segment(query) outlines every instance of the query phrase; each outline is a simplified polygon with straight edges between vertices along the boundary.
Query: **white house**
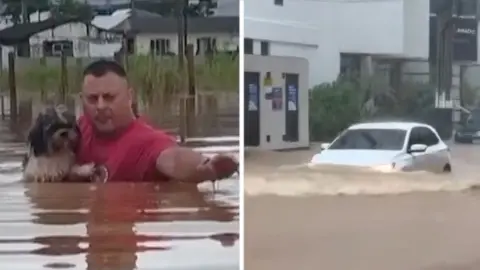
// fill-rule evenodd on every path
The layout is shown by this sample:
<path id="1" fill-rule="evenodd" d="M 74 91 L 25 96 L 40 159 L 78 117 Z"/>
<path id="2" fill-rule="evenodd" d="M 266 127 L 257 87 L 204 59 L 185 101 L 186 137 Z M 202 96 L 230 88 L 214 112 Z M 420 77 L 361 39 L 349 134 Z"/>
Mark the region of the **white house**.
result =
<path id="1" fill-rule="evenodd" d="M 172 17 L 150 16 L 152 17 L 138 15 L 132 16 L 109 30 L 118 33 L 125 33 L 128 38 L 128 50 L 140 54 L 145 54 L 152 53 L 160 55 L 170 53 L 178 54 L 178 36 L 177 19 Z M 214 16 L 212 17 L 193 17 L 187 19 L 187 26 L 188 32 L 187 39 L 187 43 L 193 44 L 195 52 L 199 54 L 208 49 L 219 51 L 234 51 L 238 49 L 239 23 L 239 16 Z"/>
<path id="2" fill-rule="evenodd" d="M 309 85 L 313 86 L 320 83 L 334 81 L 343 69 L 348 68 L 348 60 L 359 60 L 357 64 L 368 70 L 374 68 L 377 59 L 428 59 L 429 53 L 429 0 L 354 1 L 350 0 L 312 1 L 285 0 L 244 0 L 245 20 L 244 28 L 245 34 L 245 53 L 268 55 L 301 57 L 309 60 Z"/>
<path id="3" fill-rule="evenodd" d="M 68 55 L 76 57 L 112 57 L 122 46 L 122 35 L 126 27 L 135 30 L 134 47 L 135 53 L 146 54 L 154 50 L 157 54 L 169 52 L 177 54 L 178 45 L 176 18 L 164 18 L 157 14 L 142 10 L 135 9 L 136 16 L 132 17 L 132 11 L 128 9 L 120 9 L 109 15 L 100 15 L 95 17 L 88 28 L 84 23 L 68 23 L 35 34 L 29 38 L 31 57 L 58 56 L 64 51 Z M 214 16 L 207 18 L 193 18 L 189 19 L 188 43 L 193 43 L 197 52 L 201 48 L 206 48 L 210 46 L 219 51 L 226 50 L 230 51 L 238 49 L 239 16 Z M 50 12 L 30 14 L 30 22 L 43 21 L 50 17 Z M 9 52 L 14 51 L 12 46 L 1 46 L 2 65 L 5 69 L 7 64 L 6 60 Z M 12 26 L 10 23 L 2 22 L 0 26 L 0 30 Z"/>

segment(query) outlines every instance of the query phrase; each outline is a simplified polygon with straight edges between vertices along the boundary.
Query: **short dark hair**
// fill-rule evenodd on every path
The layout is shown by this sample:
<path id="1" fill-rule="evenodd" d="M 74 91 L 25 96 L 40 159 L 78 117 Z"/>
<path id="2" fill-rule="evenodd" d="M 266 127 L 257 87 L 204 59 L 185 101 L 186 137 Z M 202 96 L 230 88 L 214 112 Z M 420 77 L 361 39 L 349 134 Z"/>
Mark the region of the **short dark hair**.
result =
<path id="1" fill-rule="evenodd" d="M 117 62 L 112 60 L 104 59 L 100 59 L 102 60 L 98 60 L 91 63 L 84 69 L 83 74 L 84 77 L 88 75 L 92 75 L 95 77 L 100 77 L 110 72 L 115 74 L 123 78 L 127 78 L 127 74 L 124 68 Z"/>

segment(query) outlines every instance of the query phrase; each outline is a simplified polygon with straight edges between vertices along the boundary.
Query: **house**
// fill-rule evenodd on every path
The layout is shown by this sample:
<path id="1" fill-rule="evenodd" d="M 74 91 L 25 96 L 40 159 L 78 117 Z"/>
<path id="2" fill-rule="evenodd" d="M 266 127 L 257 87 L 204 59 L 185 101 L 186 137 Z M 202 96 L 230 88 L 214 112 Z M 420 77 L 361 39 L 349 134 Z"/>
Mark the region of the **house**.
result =
<path id="1" fill-rule="evenodd" d="M 8 53 L 14 50 L 13 45 L 22 38 L 27 37 L 29 42 L 28 52 L 20 55 L 25 56 L 35 57 L 50 56 L 59 56 L 65 52 L 67 56 L 82 57 L 112 57 L 122 46 L 122 39 L 126 32 L 125 26 L 129 27 L 128 34 L 135 34 L 129 40 L 135 49 L 135 53 L 146 54 L 153 51 L 157 54 L 172 53 L 177 54 L 177 18 L 165 18 L 152 12 L 136 9 L 133 17 L 131 9 L 119 9 L 108 15 L 96 15 L 90 23 L 76 20 L 71 20 L 59 22 L 52 19 L 49 12 L 34 13 L 30 15 L 30 25 L 18 25 L 12 28 L 10 23 L 4 22 L 0 24 L 0 29 L 3 33 L 0 37 L 2 66 L 5 68 Z M 199 48 L 211 48 L 218 51 L 225 50 L 229 51 L 238 49 L 238 16 L 216 16 L 205 18 L 189 18 L 188 23 L 188 42 L 194 44 L 196 52 L 200 52 Z M 14 43 L 10 44 L 5 36 L 9 37 L 13 35 L 19 38 L 10 38 Z"/>
<path id="2" fill-rule="evenodd" d="M 49 12 L 37 12 L 30 15 L 30 23 L 14 25 L 5 21 L 0 24 L 0 36 L 2 67 L 6 67 L 8 53 L 14 51 L 14 46 L 17 46 L 17 55 L 22 56 L 34 57 L 51 56 L 60 56 L 63 51 L 67 56 L 84 57 L 105 57 L 112 56 L 114 51 L 118 50 L 121 45 L 121 38 L 114 34 L 109 34 L 107 29 L 101 24 L 92 24 L 89 19 L 73 18 L 57 19 L 51 18 Z M 19 49 L 17 45 L 23 43 L 29 46 L 25 48 L 21 45 Z"/>
<path id="3" fill-rule="evenodd" d="M 310 71 L 309 82 L 310 87 L 321 83 L 334 81 L 340 73 L 346 72 L 350 69 L 358 69 L 362 72 L 370 73 L 377 67 L 383 69 L 387 63 L 397 60 L 427 60 L 429 55 L 429 0 L 358 1 L 348 1 L 344 0 L 326 1 L 267 0 L 263 1 L 245 0 L 245 18 L 244 25 L 245 39 L 244 46 L 246 54 L 302 57 L 309 60 L 309 67 Z"/>
<path id="4" fill-rule="evenodd" d="M 127 49 L 130 53 L 145 54 L 153 53 L 157 55 L 174 54 L 178 54 L 178 19 L 170 17 L 151 17 L 135 15 L 130 17 L 109 30 L 112 32 L 127 35 Z M 214 16 L 212 17 L 193 17 L 187 19 L 187 27 L 188 31 L 187 40 L 187 44 L 193 44 L 196 54 L 202 54 L 209 50 L 218 51 L 238 51 L 239 21 L 239 16 Z"/>

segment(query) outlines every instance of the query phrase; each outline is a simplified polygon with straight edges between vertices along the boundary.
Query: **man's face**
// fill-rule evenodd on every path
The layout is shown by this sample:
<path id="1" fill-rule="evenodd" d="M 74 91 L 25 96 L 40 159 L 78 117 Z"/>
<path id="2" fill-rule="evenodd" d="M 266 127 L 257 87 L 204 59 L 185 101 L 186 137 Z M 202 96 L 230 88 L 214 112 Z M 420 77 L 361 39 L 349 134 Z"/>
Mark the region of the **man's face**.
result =
<path id="1" fill-rule="evenodd" d="M 115 130 L 124 126 L 132 119 L 131 110 L 132 99 L 131 90 L 126 79 L 111 72 L 109 72 L 102 76 L 98 77 L 91 75 L 85 76 L 83 83 L 82 96 L 83 106 L 85 115 L 91 119 L 96 127 L 97 131 L 107 133 L 114 132 Z"/>

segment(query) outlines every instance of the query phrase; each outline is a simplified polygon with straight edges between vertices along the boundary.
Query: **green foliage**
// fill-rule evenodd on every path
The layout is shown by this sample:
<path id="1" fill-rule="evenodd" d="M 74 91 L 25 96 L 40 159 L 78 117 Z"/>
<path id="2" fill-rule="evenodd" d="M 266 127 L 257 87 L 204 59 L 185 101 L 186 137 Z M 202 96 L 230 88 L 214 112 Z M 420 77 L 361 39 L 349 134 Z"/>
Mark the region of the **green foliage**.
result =
<path id="1" fill-rule="evenodd" d="M 186 91 L 188 82 L 186 70 L 180 70 L 176 57 L 153 57 L 149 55 L 131 55 L 128 60 L 128 77 L 139 96 L 145 104 L 152 104 L 159 100 L 166 103 L 171 102 L 173 97 L 182 92 Z M 214 55 L 210 60 L 196 58 L 195 75 L 197 89 L 201 91 L 238 91 L 239 62 L 237 57 L 219 53 Z M 56 93 L 60 87 L 61 69 L 58 60 L 53 63 L 46 58 L 46 63 L 42 63 L 45 59 L 33 59 L 22 59 L 22 63 L 29 60 L 28 64 L 22 64 L 23 69 L 17 69 L 16 74 L 18 88 L 22 91 L 33 92 L 48 96 Z M 67 67 L 68 92 L 72 93 L 79 92 L 81 83 L 83 68 L 88 62 L 69 59 Z M 2 76 L 2 84 L 8 82 L 8 72 L 4 72 L 6 76 Z"/>
<path id="2" fill-rule="evenodd" d="M 83 2 L 75 0 L 58 0 L 54 1 L 44 0 L 23 0 L 26 11 L 27 17 L 27 21 L 29 21 L 29 15 L 35 12 L 51 11 L 54 16 L 79 16 L 83 18 L 91 18 L 93 15 L 93 11 L 89 5 Z M 22 14 L 22 1 L 18 0 L 2 0 L 5 7 L 3 11 L 0 15 L 4 17 L 9 17 L 10 21 L 16 24 L 21 22 Z"/>
<path id="3" fill-rule="evenodd" d="M 0 15 L 3 17 L 10 17 L 8 20 L 16 24 L 21 22 L 22 16 L 22 1 L 18 0 L 1 0 L 5 8 Z M 50 9 L 49 0 L 24 0 L 24 4 L 26 8 L 28 15 L 33 13 L 37 11 L 46 11 Z"/>
<path id="4" fill-rule="evenodd" d="M 51 3 L 50 6 L 50 10 L 53 17 L 79 17 L 87 19 L 91 19 L 94 15 L 93 10 L 89 5 L 83 2 L 76 0 L 58 0 Z"/>
<path id="5" fill-rule="evenodd" d="M 176 16 L 178 13 L 178 2 L 183 0 L 168 0 L 150 1 L 137 0 L 135 3 L 135 8 L 146 10 L 159 14 L 166 17 L 172 16 Z M 217 8 L 217 3 L 213 0 L 200 0 L 193 3 L 189 3 L 187 7 L 184 11 L 188 17 L 205 17 L 213 15 L 214 11 L 213 10 Z M 131 8 L 130 2 L 125 4 L 111 4 L 116 8 Z"/>
<path id="6" fill-rule="evenodd" d="M 434 106 L 434 89 L 430 84 L 414 83 L 405 83 L 396 91 L 390 87 L 385 79 L 374 75 L 373 77 L 361 79 L 351 78 L 339 78 L 337 81 L 316 86 L 311 89 L 309 109 L 310 109 L 310 132 L 311 140 L 318 141 L 331 140 L 340 132 L 353 123 L 364 120 L 379 117 L 421 118 Z"/>
<path id="7" fill-rule="evenodd" d="M 17 72 L 17 85 L 22 89 L 28 90 L 36 92 L 39 92 L 43 100 L 46 97 L 47 93 L 58 89 L 60 85 L 60 68 L 52 66 L 47 66 L 44 59 L 32 59 L 32 63 L 19 75 Z"/>

